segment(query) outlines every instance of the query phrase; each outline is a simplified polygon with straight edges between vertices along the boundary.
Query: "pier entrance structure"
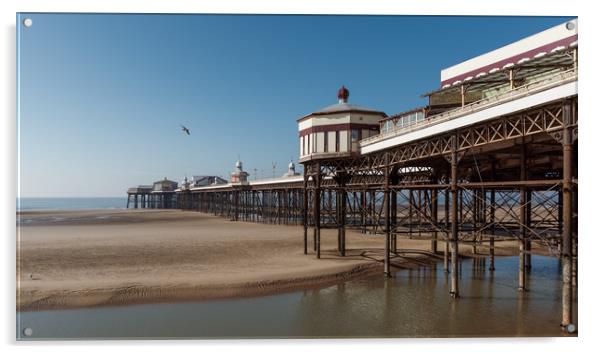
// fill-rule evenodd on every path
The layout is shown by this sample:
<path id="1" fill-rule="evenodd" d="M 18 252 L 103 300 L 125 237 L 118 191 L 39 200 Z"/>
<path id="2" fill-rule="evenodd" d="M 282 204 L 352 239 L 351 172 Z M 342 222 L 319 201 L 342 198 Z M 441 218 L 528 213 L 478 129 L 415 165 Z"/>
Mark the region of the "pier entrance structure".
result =
<path id="1" fill-rule="evenodd" d="M 423 95 L 429 100 L 426 106 L 390 116 L 382 112 L 347 103 L 349 92 L 344 86 L 338 92 L 339 103 L 299 118 L 300 161 L 303 165 L 303 175 L 286 175 L 280 178 L 195 187 L 186 184 L 177 190 L 179 208 L 226 216 L 232 219 L 278 224 L 303 224 L 304 253 L 320 258 L 323 251 L 344 256 L 347 248 L 345 234 L 350 228 L 383 237 L 383 270 L 389 276 L 395 258 L 403 254 L 397 246 L 398 237 L 431 239 L 431 252 L 442 255 L 446 271 L 450 272 L 450 295 L 455 298 L 462 294 L 458 284 L 459 246 L 468 247 L 479 260 L 489 259 L 489 270 L 495 270 L 495 253 L 501 242 L 513 242 L 519 255 L 517 285 L 518 291 L 528 290 L 526 281 L 534 248 L 547 249 L 562 260 L 562 327 L 570 331 L 574 320 L 573 305 L 577 283 L 577 235 L 578 65 L 577 20 L 573 20 L 443 70 L 440 88 Z M 336 250 L 322 250 L 320 230 L 326 228 L 338 229 Z"/>

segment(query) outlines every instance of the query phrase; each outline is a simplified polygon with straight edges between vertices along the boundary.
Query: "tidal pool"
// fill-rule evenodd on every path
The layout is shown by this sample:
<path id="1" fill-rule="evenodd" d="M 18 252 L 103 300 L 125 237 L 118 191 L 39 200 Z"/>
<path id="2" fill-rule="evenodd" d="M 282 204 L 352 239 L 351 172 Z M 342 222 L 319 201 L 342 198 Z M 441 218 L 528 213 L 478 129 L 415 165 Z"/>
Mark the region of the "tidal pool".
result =
<path id="1" fill-rule="evenodd" d="M 21 340 L 62 339 L 236 338 L 305 338 L 328 337 L 455 337 L 560 336 L 561 304 L 560 260 L 551 257 L 533 256 L 533 267 L 527 278 L 528 292 L 517 292 L 518 257 L 497 257 L 495 272 L 489 272 L 487 264 L 476 266 L 470 258 L 461 262 L 460 285 L 460 299 L 452 299 L 448 296 L 449 276 L 439 263 L 434 267 L 398 271 L 389 280 L 380 275 L 352 281 L 329 287 L 261 297 L 195 302 L 138 305 L 84 309 L 17 312 L 17 338 Z"/>

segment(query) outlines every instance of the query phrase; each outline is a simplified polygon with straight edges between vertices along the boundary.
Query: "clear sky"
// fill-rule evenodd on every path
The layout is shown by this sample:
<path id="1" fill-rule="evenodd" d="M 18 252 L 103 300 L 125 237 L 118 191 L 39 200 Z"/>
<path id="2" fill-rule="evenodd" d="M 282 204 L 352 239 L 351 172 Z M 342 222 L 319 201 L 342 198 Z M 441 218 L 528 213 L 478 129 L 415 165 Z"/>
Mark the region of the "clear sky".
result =
<path id="1" fill-rule="evenodd" d="M 438 87 L 441 69 L 556 25 L 570 19 L 555 17 L 317 16 L 186 15 L 20 14 L 34 21 L 30 28 L 18 24 L 20 117 L 20 185 L 22 197 L 124 196 L 128 187 L 167 178 L 180 181 L 187 175 L 228 175 L 239 155 L 251 176 L 272 177 L 272 162 L 277 162 L 276 175 L 284 174 L 289 158 L 298 159 L 297 118 L 320 108 L 336 103 L 336 92 L 343 83 L 350 91 L 350 102 L 392 114 L 423 105 L 420 95 Z M 180 123 L 191 129 L 190 137 L 182 133 Z"/>

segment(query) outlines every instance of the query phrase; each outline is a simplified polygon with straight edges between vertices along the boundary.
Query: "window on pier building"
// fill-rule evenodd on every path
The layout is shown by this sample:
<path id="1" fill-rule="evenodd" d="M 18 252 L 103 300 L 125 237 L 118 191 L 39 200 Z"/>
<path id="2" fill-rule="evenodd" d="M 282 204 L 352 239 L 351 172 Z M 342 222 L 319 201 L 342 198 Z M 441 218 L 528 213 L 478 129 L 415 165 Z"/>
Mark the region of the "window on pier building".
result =
<path id="1" fill-rule="evenodd" d="M 336 138 L 335 147 L 335 151 L 338 152 L 340 151 L 340 131 L 336 131 Z"/>
<path id="2" fill-rule="evenodd" d="M 308 134 L 304 135 L 305 153 L 306 155 L 310 154 L 310 150 L 309 146 L 310 142 L 310 136 L 311 135 Z"/>
<path id="3" fill-rule="evenodd" d="M 317 133 L 316 134 L 316 146 L 317 144 L 316 152 L 319 153 L 323 153 L 324 151 L 324 141 L 325 133 L 323 132 L 319 132 Z"/>
<path id="4" fill-rule="evenodd" d="M 328 134 L 328 151 L 331 152 L 335 152 L 336 148 L 336 131 L 330 131 L 326 134 Z"/>
<path id="5" fill-rule="evenodd" d="M 350 131 L 348 130 L 341 130 L 339 136 L 340 142 L 339 147 L 339 151 L 342 152 L 348 152 L 351 144 L 350 143 Z"/>
<path id="6" fill-rule="evenodd" d="M 384 122 L 382 128 L 383 132 L 385 132 L 385 133 L 391 130 L 393 126 L 392 126 L 393 124 L 391 120 L 388 120 Z"/>
<path id="7" fill-rule="evenodd" d="M 324 132 L 323 135 L 324 133 L 324 150 L 322 151 L 327 152 L 328 152 L 328 132 Z"/>
<path id="8" fill-rule="evenodd" d="M 350 147 L 351 151 L 355 152 L 359 150 L 359 140 L 361 140 L 361 130 L 357 129 L 351 129 L 350 134 L 350 140 L 351 138 Z"/>

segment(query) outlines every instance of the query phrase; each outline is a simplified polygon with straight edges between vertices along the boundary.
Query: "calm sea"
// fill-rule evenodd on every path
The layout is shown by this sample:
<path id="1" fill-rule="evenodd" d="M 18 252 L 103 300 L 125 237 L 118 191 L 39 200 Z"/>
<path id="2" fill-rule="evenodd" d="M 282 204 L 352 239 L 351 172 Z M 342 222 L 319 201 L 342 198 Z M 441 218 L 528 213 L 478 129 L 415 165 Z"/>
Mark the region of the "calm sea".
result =
<path id="1" fill-rule="evenodd" d="M 17 198 L 17 211 L 57 210 L 76 210 L 99 209 L 126 209 L 127 199 L 126 197 L 97 197 L 95 198 Z"/>

